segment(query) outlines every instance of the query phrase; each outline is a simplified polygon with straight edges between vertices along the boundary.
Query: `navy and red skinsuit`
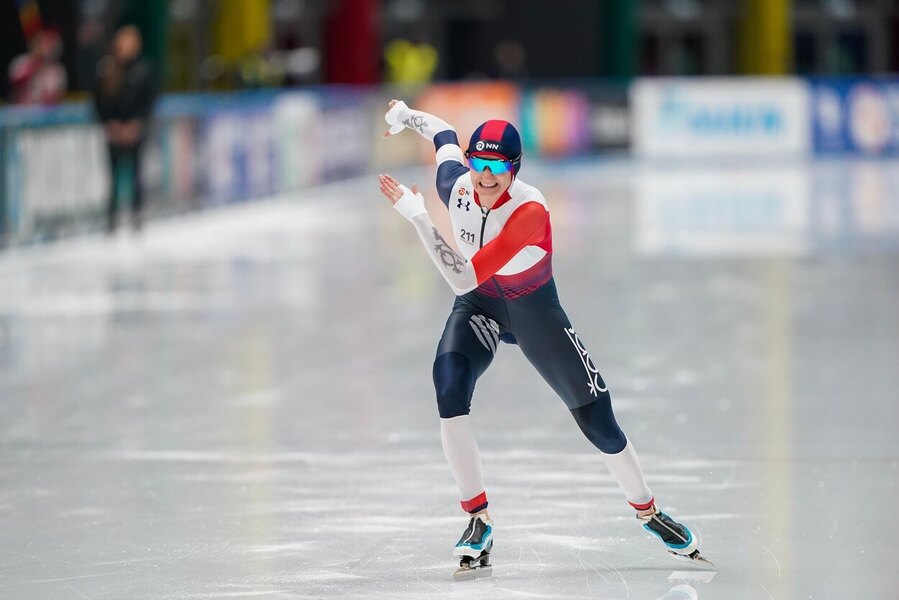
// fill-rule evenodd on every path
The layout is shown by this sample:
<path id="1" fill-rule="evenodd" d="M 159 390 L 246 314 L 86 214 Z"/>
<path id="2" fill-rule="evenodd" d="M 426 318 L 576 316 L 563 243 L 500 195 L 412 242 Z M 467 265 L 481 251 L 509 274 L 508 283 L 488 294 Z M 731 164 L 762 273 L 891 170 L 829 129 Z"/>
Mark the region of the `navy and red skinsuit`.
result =
<path id="1" fill-rule="evenodd" d="M 437 190 L 450 215 L 454 238 L 463 256 L 472 262 L 478 283 L 477 289 L 457 296 L 439 342 L 433 367 L 433 376 L 441 419 L 447 419 L 468 414 L 476 381 L 488 369 L 501 341 L 518 344 L 527 359 L 565 403 L 586 436 L 605 454 L 617 454 L 625 448 L 627 439 L 615 420 L 607 387 L 561 306 L 552 274 L 552 234 L 547 204 L 540 191 L 517 178 L 490 210 L 481 207 L 467 166 L 457 160 L 445 160 L 438 165 Z M 455 132 L 451 130 L 436 134 L 434 141 L 437 150 L 448 144 L 459 145 Z M 472 513 L 481 507 L 462 505 Z"/>

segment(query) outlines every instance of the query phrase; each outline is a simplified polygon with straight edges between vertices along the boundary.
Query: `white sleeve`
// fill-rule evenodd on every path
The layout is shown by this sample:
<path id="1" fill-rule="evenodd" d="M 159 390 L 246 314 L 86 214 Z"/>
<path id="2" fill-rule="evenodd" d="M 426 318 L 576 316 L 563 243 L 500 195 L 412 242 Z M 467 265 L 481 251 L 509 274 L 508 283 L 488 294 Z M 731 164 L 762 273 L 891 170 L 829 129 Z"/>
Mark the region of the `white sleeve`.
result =
<path id="1" fill-rule="evenodd" d="M 456 144 L 450 143 L 446 143 L 439 148 L 436 153 L 436 161 L 438 165 L 450 160 L 465 164 L 465 156 L 460 147 Z M 467 171 L 467 167 L 466 169 L 463 172 Z"/>
<path id="2" fill-rule="evenodd" d="M 456 253 L 441 235 L 428 214 L 424 202 L 424 197 L 420 194 L 413 194 L 408 187 L 400 185 L 404 195 L 394 204 L 394 208 L 408 220 L 412 223 L 423 245 L 427 251 L 432 261 L 456 295 L 461 295 L 473 290 L 478 287 L 477 279 L 472 264 L 463 257 Z"/>
<path id="3" fill-rule="evenodd" d="M 428 140 L 433 141 L 435 135 L 448 130 L 454 130 L 452 126 L 435 116 L 425 112 L 411 109 L 402 101 L 398 101 L 385 115 L 385 120 L 390 127 L 389 132 L 395 134 L 407 128 L 414 130 Z"/>

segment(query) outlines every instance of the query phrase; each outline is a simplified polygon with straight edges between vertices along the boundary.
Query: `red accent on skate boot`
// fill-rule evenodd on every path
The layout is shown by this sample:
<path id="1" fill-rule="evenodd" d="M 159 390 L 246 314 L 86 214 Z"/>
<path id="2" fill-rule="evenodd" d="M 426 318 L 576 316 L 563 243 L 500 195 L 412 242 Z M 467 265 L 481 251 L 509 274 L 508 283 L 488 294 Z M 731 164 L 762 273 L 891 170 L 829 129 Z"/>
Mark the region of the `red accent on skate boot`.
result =
<path id="1" fill-rule="evenodd" d="M 654 504 L 654 498 L 651 498 L 649 502 L 644 504 L 640 504 L 629 502 L 632 507 L 637 510 L 647 510 L 651 508 Z"/>
<path id="2" fill-rule="evenodd" d="M 486 493 L 485 491 L 470 500 L 461 500 L 461 506 L 465 511 L 470 513 L 477 512 L 484 509 L 488 505 Z"/>

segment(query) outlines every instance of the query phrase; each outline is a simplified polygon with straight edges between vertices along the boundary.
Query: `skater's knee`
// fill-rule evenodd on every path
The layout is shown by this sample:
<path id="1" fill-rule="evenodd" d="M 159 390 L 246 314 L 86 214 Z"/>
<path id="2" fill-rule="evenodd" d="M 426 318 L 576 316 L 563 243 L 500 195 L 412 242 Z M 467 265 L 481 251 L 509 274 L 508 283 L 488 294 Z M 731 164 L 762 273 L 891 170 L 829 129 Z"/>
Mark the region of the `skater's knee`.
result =
<path id="1" fill-rule="evenodd" d="M 610 399 L 604 398 L 593 402 L 587 405 L 571 410 L 573 417 L 584 434 L 598 449 L 607 454 L 616 454 L 622 451 L 626 445 L 627 439 L 615 420 L 611 405 Z"/>
<path id="2" fill-rule="evenodd" d="M 440 418 L 452 418 L 470 413 L 470 405 L 475 379 L 468 357 L 462 354 L 454 352 L 442 354 L 436 358 L 433 367 L 433 376 Z"/>

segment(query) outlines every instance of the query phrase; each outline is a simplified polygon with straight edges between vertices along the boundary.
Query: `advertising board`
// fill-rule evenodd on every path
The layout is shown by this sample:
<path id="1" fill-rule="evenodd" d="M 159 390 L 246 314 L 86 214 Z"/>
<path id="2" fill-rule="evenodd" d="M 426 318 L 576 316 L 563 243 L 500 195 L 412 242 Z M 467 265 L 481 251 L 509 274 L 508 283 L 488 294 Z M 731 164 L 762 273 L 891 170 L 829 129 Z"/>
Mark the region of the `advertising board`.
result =
<path id="1" fill-rule="evenodd" d="M 27 128 L 20 130 L 7 140 L 14 159 L 9 166 L 16 171 L 17 188 L 13 197 L 15 208 L 10 214 L 10 226 L 19 234 L 27 234 L 38 229 L 54 227 L 60 218 L 77 218 L 98 213 L 104 208 L 109 191 L 108 163 L 105 142 L 101 126 L 93 124 Z"/>
<path id="2" fill-rule="evenodd" d="M 221 110 L 209 115 L 203 122 L 201 137 L 202 142 L 201 159 L 205 167 L 204 181 L 205 187 L 205 204 L 212 205 L 224 204 L 239 199 L 243 188 L 244 139 L 242 130 L 243 120 L 237 110 Z"/>
<path id="3" fill-rule="evenodd" d="M 592 150 L 600 151 L 616 149 L 629 149 L 631 144 L 630 108 L 627 87 L 623 85 L 606 84 L 590 86 L 585 90 L 590 103 L 589 127 Z"/>
<path id="4" fill-rule="evenodd" d="M 322 181 L 331 181 L 360 174 L 367 169 L 371 161 L 371 144 L 373 123 L 363 93 L 337 89 L 325 92 L 321 98 L 322 111 L 318 124 L 318 134 L 311 139 L 311 154 L 320 157 L 320 176 Z"/>
<path id="5" fill-rule="evenodd" d="M 276 180 L 279 191 L 289 192 L 311 184 L 318 180 L 320 169 L 320 159 L 315 149 L 320 110 L 315 94 L 300 92 L 288 92 L 278 97 L 273 107 L 274 131 Z"/>
<path id="6" fill-rule="evenodd" d="M 631 88 L 633 147 L 637 156 L 647 158 L 675 158 L 745 156 L 802 156 L 810 151 L 811 139 L 808 115 L 809 95 L 808 86 L 799 79 L 734 78 L 681 79 L 638 79 Z"/>
<path id="7" fill-rule="evenodd" d="M 568 156 L 582 153 L 590 146 L 591 140 L 590 120 L 591 110 L 590 104 L 585 94 L 581 90 L 543 88 L 526 91 L 521 98 L 521 119 L 520 128 L 524 150 L 534 152 L 543 156 Z"/>
<path id="8" fill-rule="evenodd" d="M 812 119 L 815 152 L 822 154 L 835 153 L 854 153 L 871 156 L 892 155 L 899 154 L 899 79 L 863 79 L 823 78 L 810 81 L 812 98 L 810 114 Z"/>
<path id="9" fill-rule="evenodd" d="M 520 95 L 519 88 L 513 84 L 502 82 L 475 82 L 434 85 L 426 89 L 419 98 L 415 108 L 438 116 L 456 129 L 461 147 L 466 148 L 471 134 L 483 122 L 490 119 L 502 119 L 519 124 L 519 109 Z M 433 161 L 434 148 L 431 146 L 422 152 L 428 161 Z"/>

